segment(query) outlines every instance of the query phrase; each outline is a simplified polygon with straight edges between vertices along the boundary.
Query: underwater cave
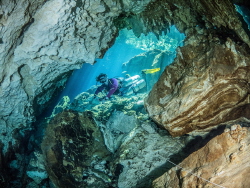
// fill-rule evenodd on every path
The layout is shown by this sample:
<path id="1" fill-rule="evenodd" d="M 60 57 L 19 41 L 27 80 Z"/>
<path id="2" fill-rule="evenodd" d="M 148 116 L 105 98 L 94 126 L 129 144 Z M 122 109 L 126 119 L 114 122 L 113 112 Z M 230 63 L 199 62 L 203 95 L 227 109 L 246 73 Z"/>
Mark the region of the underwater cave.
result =
<path id="1" fill-rule="evenodd" d="M 151 89 L 153 84 L 155 83 L 166 66 L 172 63 L 176 55 L 176 48 L 179 46 L 183 46 L 184 34 L 181 34 L 173 25 L 169 30 L 166 35 L 163 32 L 159 37 L 159 39 L 152 33 L 147 34 L 146 37 L 143 33 L 138 39 L 134 34 L 132 30 L 124 29 L 120 31 L 118 36 L 115 41 L 114 45 L 107 51 L 102 59 L 97 59 L 94 65 L 89 64 L 85 63 L 80 69 L 74 71 L 68 81 L 64 89 L 58 98 L 57 102 L 64 96 L 68 96 L 71 102 L 78 94 L 86 91 L 97 84 L 95 78 L 101 73 L 107 73 L 109 78 L 116 77 L 125 77 L 126 74 L 133 74 L 130 76 L 134 76 L 134 74 L 139 74 L 142 76 L 139 70 L 154 69 L 161 68 L 156 72 L 152 70 L 152 74 L 157 74 L 156 78 L 154 78 L 154 83 L 149 86 L 151 86 L 147 91 Z M 128 72 L 133 69 L 138 71 Z"/>
<path id="2" fill-rule="evenodd" d="M 0 124 L 0 187 L 11 188 L 39 188 L 73 188 L 81 187 L 96 188 L 203 187 L 249 187 L 250 183 L 246 177 L 249 172 L 249 165 L 250 85 L 250 40 L 249 23 L 250 3 L 244 0 L 175 1 L 165 0 L 134 1 L 130 0 L 97 0 L 93 1 L 79 0 L 46 0 L 42 1 L 24 0 L 11 2 L 4 0 L 0 2 Z M 105 87 L 112 82 L 112 88 Z M 99 76 L 102 72 L 108 76 Z"/>

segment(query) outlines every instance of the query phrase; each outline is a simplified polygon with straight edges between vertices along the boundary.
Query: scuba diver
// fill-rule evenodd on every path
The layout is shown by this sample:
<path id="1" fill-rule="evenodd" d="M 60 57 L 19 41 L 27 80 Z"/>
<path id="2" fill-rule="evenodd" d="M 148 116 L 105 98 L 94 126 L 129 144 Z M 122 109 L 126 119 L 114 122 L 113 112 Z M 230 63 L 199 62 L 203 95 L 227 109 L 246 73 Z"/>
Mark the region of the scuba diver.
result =
<path id="1" fill-rule="evenodd" d="M 97 95 L 104 90 L 108 91 L 107 92 L 107 95 L 104 97 L 99 99 L 99 101 L 102 101 L 109 100 L 112 95 L 128 96 L 134 93 L 135 94 L 141 89 L 146 86 L 146 82 L 142 78 L 141 80 L 139 75 L 132 76 L 126 75 L 126 78 L 122 77 L 112 78 L 109 79 L 106 74 L 102 73 L 100 75 L 96 77 L 96 81 L 102 83 L 102 85 L 97 88 L 94 94 L 94 98 L 96 98 Z"/>
<path id="2" fill-rule="evenodd" d="M 103 73 L 100 74 L 100 75 L 96 77 L 96 81 L 101 83 L 102 85 L 98 87 L 94 94 L 94 98 L 96 98 L 97 94 L 103 91 L 104 89 L 108 91 L 108 94 L 104 97 L 98 100 L 100 100 L 101 101 L 110 99 L 111 95 L 115 94 L 119 94 L 120 93 L 119 88 L 119 83 L 118 79 L 114 78 L 112 78 L 108 79 L 107 75 Z"/>

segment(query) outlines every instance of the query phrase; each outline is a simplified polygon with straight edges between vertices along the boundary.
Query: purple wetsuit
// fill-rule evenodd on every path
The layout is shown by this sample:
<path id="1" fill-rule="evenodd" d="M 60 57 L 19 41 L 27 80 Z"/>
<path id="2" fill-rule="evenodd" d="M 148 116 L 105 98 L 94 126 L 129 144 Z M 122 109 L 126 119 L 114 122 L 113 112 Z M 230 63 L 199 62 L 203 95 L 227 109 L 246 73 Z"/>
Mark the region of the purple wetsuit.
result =
<path id="1" fill-rule="evenodd" d="M 97 88 L 96 92 L 95 90 L 95 95 L 96 95 L 105 89 L 108 91 L 107 97 L 110 98 L 110 97 L 118 88 L 118 80 L 114 78 L 110 78 L 112 79 L 108 79 L 108 85 L 104 84 L 103 84 Z"/>

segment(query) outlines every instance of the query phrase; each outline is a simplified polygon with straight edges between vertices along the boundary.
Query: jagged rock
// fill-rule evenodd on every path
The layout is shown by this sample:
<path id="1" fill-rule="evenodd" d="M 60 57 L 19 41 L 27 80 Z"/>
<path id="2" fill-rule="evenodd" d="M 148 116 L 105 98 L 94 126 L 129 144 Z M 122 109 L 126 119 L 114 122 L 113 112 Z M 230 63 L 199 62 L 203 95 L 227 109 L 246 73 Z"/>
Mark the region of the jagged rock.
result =
<path id="1" fill-rule="evenodd" d="M 182 157 L 181 151 L 187 142 L 188 141 L 182 138 L 173 138 L 163 130 L 158 130 L 153 123 L 142 123 L 132 131 L 126 139 L 122 144 L 120 148 L 116 154 L 117 157 L 114 162 L 115 164 L 119 164 L 121 169 L 119 174 L 118 185 L 119 188 L 145 188 L 150 187 L 152 181 L 167 169 L 171 169 L 172 164 L 166 162 L 166 159 L 170 159 L 176 161 L 180 160 Z"/>
<path id="2" fill-rule="evenodd" d="M 186 46 L 178 50 L 178 53 L 174 63 L 167 67 L 161 76 L 158 82 L 154 86 L 147 99 L 145 105 L 150 116 L 159 124 L 168 130 L 172 135 L 176 136 L 185 134 L 195 130 L 210 128 L 225 122 L 243 117 L 250 119 L 250 114 L 248 109 L 250 108 L 249 98 L 250 88 L 249 81 L 250 83 L 250 57 L 244 46 L 237 45 L 229 39 L 222 46 L 222 39 L 211 34 L 207 34 L 208 40 L 204 31 L 197 29 L 197 34 L 195 38 L 189 38 L 186 42 Z"/>
<path id="3" fill-rule="evenodd" d="M 193 187 L 214 187 L 241 188 L 250 186 L 250 181 L 247 177 L 250 172 L 249 159 L 250 133 L 250 129 L 243 127 L 243 128 L 239 125 L 233 125 L 230 129 L 226 128 L 224 133 L 214 138 L 210 141 L 201 149 L 193 153 L 177 166 L 171 169 L 160 177 L 154 180 L 152 187 L 157 188 L 168 188 L 172 187 L 176 188 Z"/>
<path id="4" fill-rule="evenodd" d="M 107 165 L 109 161 L 110 153 L 106 148 L 101 132 L 95 123 L 90 112 L 80 113 L 69 111 L 64 111 L 57 115 L 48 125 L 42 145 L 43 154 L 45 159 L 45 166 L 50 179 L 56 187 L 73 187 L 109 187 L 111 182 Z"/>
<path id="5" fill-rule="evenodd" d="M 119 37 L 124 38 L 125 36 L 126 40 L 126 44 L 132 45 L 136 48 L 141 49 L 145 51 L 149 51 L 158 49 L 167 52 L 174 52 L 176 51 L 176 47 L 181 46 L 183 46 L 183 41 L 185 37 L 185 36 L 182 32 L 181 34 L 173 24 L 169 29 L 169 32 L 165 33 L 162 33 L 162 35 L 158 36 L 151 32 L 146 35 L 142 34 L 137 38 L 132 30 L 124 29 L 119 32 Z"/>
<path id="6" fill-rule="evenodd" d="M 39 184 L 44 180 L 48 178 L 48 175 L 44 165 L 43 155 L 39 152 L 37 151 L 35 152 L 34 152 L 31 158 L 28 166 L 27 169 L 26 173 L 28 177 L 32 179 L 34 181 L 33 186 L 34 188 L 36 183 L 36 187 L 39 187 Z"/>
<path id="7" fill-rule="evenodd" d="M 237 36 L 239 40 L 243 41 L 250 46 L 249 33 L 247 28 L 241 18 L 238 14 L 232 1 L 224 0 L 219 1 L 221 2 L 207 1 L 190 1 L 180 0 L 176 1 L 168 0 L 160 0 L 158 1 L 153 1 L 147 5 L 145 10 L 139 14 L 135 15 L 131 15 L 131 17 L 124 18 L 125 21 L 120 23 L 124 28 L 124 22 L 126 23 L 126 27 L 131 27 L 136 35 L 138 36 L 142 33 L 146 34 L 152 31 L 157 35 L 161 35 L 161 32 L 165 32 L 166 28 L 167 28 L 173 24 L 177 27 L 179 31 L 185 33 L 187 37 L 196 35 L 193 33 L 189 33 L 188 30 L 197 26 L 205 29 L 220 30 L 221 34 L 225 32 L 225 30 L 228 36 L 232 30 Z M 243 4 L 247 6 L 247 3 Z"/>
<path id="8" fill-rule="evenodd" d="M 133 115 L 130 116 L 123 113 L 123 112 L 116 111 L 112 113 L 112 114 L 106 123 L 107 124 L 103 124 L 99 122 L 97 122 L 98 125 L 101 129 L 105 142 L 106 147 L 108 148 L 110 152 L 115 153 L 118 148 L 119 150 L 120 145 L 122 144 L 124 140 L 135 127 L 138 126 L 139 123 L 137 118 Z"/>

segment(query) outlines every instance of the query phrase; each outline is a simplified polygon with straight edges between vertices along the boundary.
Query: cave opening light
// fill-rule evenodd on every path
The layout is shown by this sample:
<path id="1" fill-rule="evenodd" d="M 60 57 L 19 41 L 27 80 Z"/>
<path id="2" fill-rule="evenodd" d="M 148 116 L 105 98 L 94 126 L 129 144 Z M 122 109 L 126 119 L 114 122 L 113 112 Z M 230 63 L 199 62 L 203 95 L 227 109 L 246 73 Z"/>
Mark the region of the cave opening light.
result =
<path id="1" fill-rule="evenodd" d="M 108 75 L 109 78 L 116 77 L 124 77 L 126 73 L 132 76 L 136 74 L 141 75 L 142 70 L 149 69 L 154 69 L 161 70 L 151 74 L 147 74 L 145 78 L 147 81 L 147 91 L 148 93 L 166 67 L 173 62 L 176 55 L 176 48 L 179 46 L 183 46 L 183 42 L 185 38 L 185 35 L 179 32 L 175 26 L 171 26 L 168 32 L 162 32 L 162 35 L 157 38 L 152 32 L 146 35 L 142 34 L 139 38 L 135 36 L 132 30 L 122 29 L 119 34 L 113 46 L 107 51 L 102 59 L 96 59 L 96 63 L 93 65 L 85 63 L 81 68 L 74 71 L 68 80 L 64 89 L 52 104 L 53 109 L 63 98 L 67 97 L 71 104 L 75 97 L 76 97 L 83 92 L 89 91 L 93 88 L 97 88 L 96 78 L 100 73 L 104 73 Z"/>
<path id="2" fill-rule="evenodd" d="M 65 88 L 60 95 L 59 100 L 64 96 L 69 96 L 71 102 L 78 94 L 83 92 L 96 85 L 96 81 L 95 78 L 101 73 L 107 74 L 109 78 L 113 77 L 124 76 L 123 71 L 123 64 L 130 61 L 139 55 L 143 56 L 147 55 L 156 50 L 167 52 L 167 53 L 171 55 L 167 55 L 162 58 L 160 63 L 166 66 L 173 62 L 174 58 L 176 54 L 176 48 L 179 46 L 183 46 L 185 35 L 181 33 L 177 30 L 175 26 L 171 26 L 167 34 L 162 34 L 158 39 L 152 32 L 145 36 L 143 33 L 138 39 L 131 30 L 124 29 L 120 31 L 119 35 L 116 40 L 113 46 L 107 51 L 102 59 L 96 59 L 96 63 L 93 65 L 87 63 L 83 64 L 82 68 L 74 71 L 72 75 L 69 79 L 67 83 Z M 145 68 L 143 65 L 143 58 L 142 61 L 138 60 L 137 68 L 141 67 L 141 69 Z M 152 66 L 148 66 L 147 68 L 152 68 Z M 151 56 L 148 58 L 152 58 Z"/>

